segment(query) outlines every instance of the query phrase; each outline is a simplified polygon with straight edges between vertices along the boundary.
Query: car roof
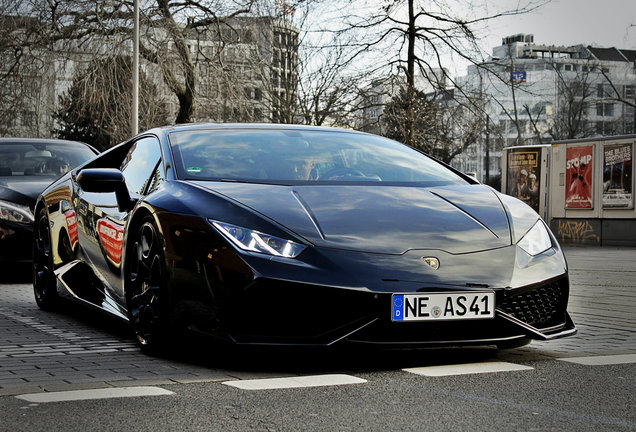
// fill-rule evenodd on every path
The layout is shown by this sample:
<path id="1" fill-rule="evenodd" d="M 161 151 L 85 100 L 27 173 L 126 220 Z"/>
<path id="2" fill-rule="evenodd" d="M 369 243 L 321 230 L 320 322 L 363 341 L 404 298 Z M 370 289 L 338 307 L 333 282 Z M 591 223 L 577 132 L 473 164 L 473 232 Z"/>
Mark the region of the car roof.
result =
<path id="1" fill-rule="evenodd" d="M 101 152 L 86 142 L 68 140 L 49 138 L 24 138 L 18 137 L 14 138 L 8 137 L 0 138 L 0 146 L 5 145 L 28 144 L 41 144 L 76 145 L 80 145 L 90 149 L 96 156 Z"/>
<path id="2" fill-rule="evenodd" d="M 0 144 L 66 144 L 78 144 L 88 146 L 85 142 L 66 140 L 61 139 L 43 138 L 26 138 L 18 137 L 14 138 L 8 137 L 0 138 Z"/>
<path id="3" fill-rule="evenodd" d="M 179 124 L 156 128 L 166 133 L 182 131 L 210 130 L 239 129 L 247 130 L 254 129 L 279 130 L 290 130 L 321 131 L 325 132 L 332 131 L 345 132 L 357 134 L 368 134 L 366 133 L 350 129 L 322 126 L 316 126 L 292 124 L 249 123 L 192 123 L 188 124 Z"/>

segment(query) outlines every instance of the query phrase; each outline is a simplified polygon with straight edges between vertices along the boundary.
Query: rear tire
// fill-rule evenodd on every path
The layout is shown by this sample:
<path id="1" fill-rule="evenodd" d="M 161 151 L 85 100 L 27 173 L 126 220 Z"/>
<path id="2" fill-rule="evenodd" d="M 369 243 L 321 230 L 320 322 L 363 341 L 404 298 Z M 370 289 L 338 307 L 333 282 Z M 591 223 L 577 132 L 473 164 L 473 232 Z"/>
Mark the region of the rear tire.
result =
<path id="1" fill-rule="evenodd" d="M 56 280 L 54 272 L 53 257 L 49 220 L 46 210 L 43 208 L 38 211 L 34 225 L 33 242 L 32 275 L 35 301 L 40 308 L 44 310 L 54 310 L 58 305 L 59 299 L 56 287 Z"/>

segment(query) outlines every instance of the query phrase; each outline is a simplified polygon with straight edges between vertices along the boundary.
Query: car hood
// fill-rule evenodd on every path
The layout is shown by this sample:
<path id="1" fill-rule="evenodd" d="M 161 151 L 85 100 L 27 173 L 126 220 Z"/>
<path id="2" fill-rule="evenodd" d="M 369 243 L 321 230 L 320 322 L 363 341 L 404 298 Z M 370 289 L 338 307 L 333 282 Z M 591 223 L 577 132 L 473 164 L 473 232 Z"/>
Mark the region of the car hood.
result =
<path id="1" fill-rule="evenodd" d="M 16 176 L 12 177 L 0 177 L 0 199 L 28 206 L 33 208 L 38 195 L 51 183 L 55 180 L 55 177 L 47 176 Z"/>
<path id="2" fill-rule="evenodd" d="M 377 185 L 345 185 L 289 186 L 239 183 L 207 182 L 195 182 L 199 185 L 238 202 L 275 221 L 317 246 L 376 253 L 398 254 L 417 249 L 436 249 L 456 254 L 486 250 L 511 245 L 511 237 L 507 214 L 496 193 L 491 188 L 481 185 L 468 185 L 425 188 Z"/>

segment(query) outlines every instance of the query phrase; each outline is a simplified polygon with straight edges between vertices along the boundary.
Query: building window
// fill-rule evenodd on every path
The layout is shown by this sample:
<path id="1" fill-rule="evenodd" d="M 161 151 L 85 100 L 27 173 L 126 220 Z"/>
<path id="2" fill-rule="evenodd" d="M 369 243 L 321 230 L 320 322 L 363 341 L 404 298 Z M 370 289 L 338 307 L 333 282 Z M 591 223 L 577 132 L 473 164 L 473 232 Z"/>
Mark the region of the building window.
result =
<path id="1" fill-rule="evenodd" d="M 604 85 L 602 84 L 597 84 L 597 97 L 601 98 L 605 97 Z"/>
<path id="2" fill-rule="evenodd" d="M 597 103 L 596 106 L 596 112 L 597 116 L 608 117 L 612 117 L 614 114 L 614 104 L 612 103 Z"/>
<path id="3" fill-rule="evenodd" d="M 273 62 L 273 67 L 280 67 L 280 58 L 281 58 L 278 51 L 275 50 L 273 53 L 272 64 Z"/>

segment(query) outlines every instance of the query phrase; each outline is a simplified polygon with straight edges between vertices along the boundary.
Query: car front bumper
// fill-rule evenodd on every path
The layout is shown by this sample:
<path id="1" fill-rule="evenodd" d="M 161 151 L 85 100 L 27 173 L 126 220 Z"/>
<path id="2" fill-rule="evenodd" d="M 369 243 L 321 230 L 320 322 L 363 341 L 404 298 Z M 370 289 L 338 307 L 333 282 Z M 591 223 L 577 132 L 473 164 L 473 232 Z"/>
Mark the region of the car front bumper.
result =
<path id="1" fill-rule="evenodd" d="M 558 245 L 539 256 L 527 258 L 514 246 L 456 255 L 437 250 L 411 250 L 397 256 L 311 247 L 294 260 L 240 252 L 207 230 L 180 230 L 179 236 L 168 236 L 168 266 L 171 270 L 171 299 L 175 327 L 190 329 L 239 344 L 317 346 L 326 346 L 342 343 L 357 343 L 404 346 L 509 344 L 528 339 L 551 339 L 575 334 L 576 328 L 566 311 L 569 295 L 569 280 L 566 262 Z M 392 322 L 392 295 L 397 293 L 458 292 L 485 291 L 495 292 L 496 309 L 494 318 L 463 320 L 403 322 Z M 426 269 L 421 260 L 428 256 L 436 256 L 443 265 L 437 270 Z"/>

